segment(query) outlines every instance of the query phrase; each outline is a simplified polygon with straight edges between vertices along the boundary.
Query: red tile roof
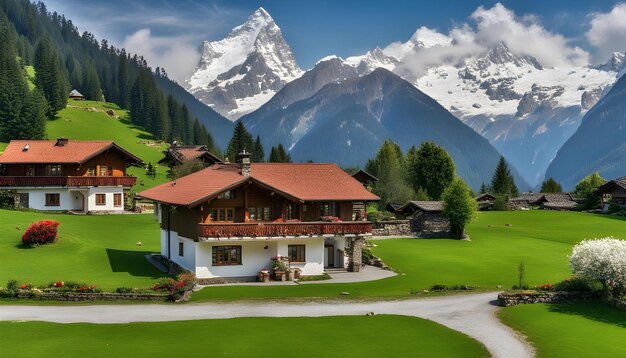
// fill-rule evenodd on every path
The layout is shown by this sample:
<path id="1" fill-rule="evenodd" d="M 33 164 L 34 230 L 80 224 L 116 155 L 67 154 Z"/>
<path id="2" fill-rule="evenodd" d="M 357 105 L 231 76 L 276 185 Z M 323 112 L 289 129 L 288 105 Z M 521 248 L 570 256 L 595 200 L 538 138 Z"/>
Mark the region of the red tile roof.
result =
<path id="1" fill-rule="evenodd" d="M 239 165 L 231 164 L 218 164 L 190 175 L 178 179 L 174 182 L 170 182 L 139 193 L 140 197 L 174 205 L 194 206 L 201 202 L 242 184 L 249 180 L 296 200 L 307 201 L 354 201 L 359 200 L 376 201 L 380 198 L 365 189 L 363 185 L 341 169 L 335 164 L 301 163 L 252 163 L 251 168 L 251 177 L 245 177 L 240 174 Z"/>
<path id="2" fill-rule="evenodd" d="M 196 146 L 192 147 L 183 147 L 175 148 L 174 150 L 181 154 L 182 156 L 185 160 L 194 159 L 205 153 L 204 146 Z"/>
<path id="3" fill-rule="evenodd" d="M 12 140 L 0 156 L 0 164 L 11 164 L 26 163 L 43 164 L 52 163 L 56 164 L 61 163 L 65 163 L 80 164 L 109 149 L 114 148 L 122 152 L 134 161 L 141 163 L 141 160 L 111 141 L 84 141 L 70 140 L 62 146 L 57 145 L 57 140 Z M 28 146 L 27 150 L 24 149 Z"/>

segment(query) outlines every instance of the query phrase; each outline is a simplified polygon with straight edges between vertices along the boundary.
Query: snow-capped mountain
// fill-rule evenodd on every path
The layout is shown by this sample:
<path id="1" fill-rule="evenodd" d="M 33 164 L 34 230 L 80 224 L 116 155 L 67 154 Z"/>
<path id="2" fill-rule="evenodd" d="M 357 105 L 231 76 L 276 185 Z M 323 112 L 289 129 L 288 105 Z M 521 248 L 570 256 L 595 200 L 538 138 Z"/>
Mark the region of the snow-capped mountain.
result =
<path id="1" fill-rule="evenodd" d="M 615 81 L 618 70 L 624 68 L 624 55 L 617 53 L 604 65 L 593 67 L 545 67 L 534 57 L 516 55 L 504 43 L 500 43 L 479 54 L 465 57 L 461 60 L 445 61 L 435 64 L 424 64 L 422 68 L 416 69 L 414 63 L 424 49 L 444 49 L 451 44 L 449 37 L 421 27 L 407 42 L 393 44 L 383 50 L 375 49 L 362 56 L 350 57 L 344 62 L 355 67 L 361 76 L 381 67 L 391 70 L 436 100 L 453 114 L 486 138 L 514 164 L 532 185 L 538 184 L 544 175 L 545 171 L 558 150 L 579 126 L 582 117 L 600 98 Z"/>
<path id="2" fill-rule="evenodd" d="M 185 82 L 186 89 L 203 102 L 231 120 L 235 120 L 241 116 L 256 109 L 268 100 L 287 83 L 300 76 L 302 72 L 298 66 L 289 46 L 283 37 L 280 29 L 272 18 L 263 8 L 259 8 L 249 17 L 245 23 L 233 29 L 226 38 L 215 42 L 204 41 L 200 48 L 201 58 L 195 71 Z"/>
<path id="3" fill-rule="evenodd" d="M 343 79 L 341 59 L 333 58 L 321 62 L 313 69 L 286 86 L 270 101 L 256 111 L 240 118 L 253 135 L 259 135 L 266 148 L 282 143 L 289 149 L 292 158 L 296 161 L 335 162 L 342 166 L 365 165 L 368 159 L 372 158 L 384 140 L 390 138 L 396 142 L 405 150 L 424 141 L 432 141 L 446 148 L 455 161 L 457 171 L 473 188 L 477 188 L 484 182 L 489 181 L 500 155 L 488 141 L 456 118 L 434 100 L 397 75 L 385 69 L 378 69 L 364 76 L 355 75 L 349 79 Z M 309 96 L 309 84 L 316 78 L 332 79 L 333 75 L 337 81 L 331 81 Z M 528 190 L 528 186 L 514 168 L 515 179 L 522 190 Z M 292 94 L 303 93 L 302 99 L 285 104 L 297 98 Z"/>

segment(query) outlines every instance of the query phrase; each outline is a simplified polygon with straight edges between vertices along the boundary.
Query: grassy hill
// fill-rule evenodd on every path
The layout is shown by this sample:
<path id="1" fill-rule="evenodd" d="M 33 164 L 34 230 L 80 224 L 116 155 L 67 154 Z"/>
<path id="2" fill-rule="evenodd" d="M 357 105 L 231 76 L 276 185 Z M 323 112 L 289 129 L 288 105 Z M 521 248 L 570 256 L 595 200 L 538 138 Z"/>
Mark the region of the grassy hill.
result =
<path id="1" fill-rule="evenodd" d="M 134 125 L 129 121 L 127 111 L 119 108 L 116 104 L 104 102 L 86 101 L 76 101 L 70 100 L 66 109 L 59 112 L 56 119 L 47 123 L 47 132 L 48 138 L 53 139 L 63 136 L 75 140 L 112 140 L 127 150 L 141 158 L 146 164 L 151 163 L 155 166 L 157 173 L 155 178 L 147 177 L 145 168 L 130 167 L 128 173 L 139 178 L 134 190 L 139 191 L 149 188 L 167 181 L 166 172 L 168 168 L 156 164 L 163 156 L 162 152 L 168 145 L 164 143 L 157 142 L 153 136 L 142 128 Z M 7 143 L 0 143 L 0 153 L 6 148 Z M 113 110 L 114 116 L 107 114 L 106 110 Z"/>

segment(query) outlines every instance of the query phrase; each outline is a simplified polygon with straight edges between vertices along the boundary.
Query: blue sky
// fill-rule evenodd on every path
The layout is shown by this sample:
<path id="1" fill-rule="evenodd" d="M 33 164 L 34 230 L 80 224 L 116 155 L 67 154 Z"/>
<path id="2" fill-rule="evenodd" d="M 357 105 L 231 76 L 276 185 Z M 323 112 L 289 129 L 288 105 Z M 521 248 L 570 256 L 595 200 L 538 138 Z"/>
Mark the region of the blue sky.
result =
<path id="1" fill-rule="evenodd" d="M 243 22 L 256 9 L 261 6 L 269 12 L 281 28 L 284 36 L 292 48 L 300 67 L 308 69 L 320 58 L 330 54 L 335 54 L 344 57 L 363 53 L 377 46 L 383 48 L 393 42 L 407 41 L 418 27 L 424 26 L 446 34 L 453 28 L 461 28 L 465 25 L 476 26 L 477 19 L 471 16 L 480 8 L 492 9 L 497 1 L 449 0 L 427 1 L 337 1 L 327 0 L 305 1 L 284 0 L 256 1 L 143 0 L 133 1 L 109 0 L 44 0 L 49 9 L 64 14 L 76 24 L 82 32 L 86 30 L 119 46 L 127 46 L 131 52 L 144 52 L 152 66 L 164 65 L 171 74 L 176 62 L 176 53 L 180 53 L 180 66 L 186 68 L 194 63 L 186 53 L 197 47 L 203 39 L 213 40 L 222 38 L 235 26 Z M 597 62 L 613 50 L 626 51 L 626 41 L 621 31 L 626 31 L 626 6 L 610 0 L 581 1 L 543 0 L 499 1 L 524 26 L 538 25 L 547 33 L 561 36 L 570 48 L 579 47 L 589 54 L 590 61 Z M 589 35 L 593 20 L 602 14 L 609 17 L 597 20 L 595 39 Z M 615 39 L 605 40 L 607 32 L 616 34 Z M 624 7 L 624 12 L 616 12 L 616 5 Z M 131 41 L 138 31 L 143 32 Z"/>

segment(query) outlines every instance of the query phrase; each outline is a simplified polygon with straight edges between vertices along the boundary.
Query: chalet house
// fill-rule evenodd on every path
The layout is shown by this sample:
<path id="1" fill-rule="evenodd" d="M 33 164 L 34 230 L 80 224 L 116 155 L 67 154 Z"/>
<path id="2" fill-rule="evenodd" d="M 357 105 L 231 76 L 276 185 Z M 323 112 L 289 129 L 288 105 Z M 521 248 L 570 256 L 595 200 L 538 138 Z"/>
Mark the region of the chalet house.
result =
<path id="1" fill-rule="evenodd" d="M 411 230 L 417 237 L 446 237 L 450 235 L 450 225 L 449 220 L 443 213 L 443 201 L 410 201 L 399 208 L 395 211 L 409 217 Z"/>
<path id="2" fill-rule="evenodd" d="M 17 204 L 21 207 L 42 210 L 96 212 L 124 211 L 124 195 L 136 183 L 136 177 L 126 176 L 126 170 L 129 165 L 143 164 L 141 160 L 111 141 L 73 141 L 63 138 L 55 140 L 14 140 L 10 142 L 3 154 L 0 155 L 0 190 L 11 190 L 15 192 Z"/>
<path id="3" fill-rule="evenodd" d="M 171 167 L 181 164 L 186 161 L 195 159 L 199 159 L 207 166 L 224 163 L 218 156 L 217 156 L 210 152 L 206 146 L 202 145 L 184 146 L 176 145 L 172 145 L 165 151 L 163 151 L 164 157 L 157 163 Z"/>
<path id="4" fill-rule="evenodd" d="M 225 279 L 255 277 L 261 269 L 270 267 L 272 257 L 283 256 L 288 258 L 290 267 L 300 269 L 302 275 L 320 275 L 329 267 L 347 268 L 352 271 L 359 271 L 361 264 L 361 250 L 365 237 L 371 235 L 372 225 L 366 221 L 363 209 L 365 203 L 380 200 L 335 164 L 303 163 L 250 163 L 250 153 L 244 153 L 240 155 L 240 164 L 216 164 L 200 171 L 139 193 L 140 197 L 154 201 L 160 206 L 161 254 L 184 268 L 194 272 L 201 282 L 221 281 Z"/>
<path id="5" fill-rule="evenodd" d="M 493 209 L 494 207 L 495 202 L 496 198 L 494 195 L 488 193 L 484 193 L 474 198 L 478 204 L 478 206 L 479 210 L 484 211 Z"/>
<path id="6" fill-rule="evenodd" d="M 523 193 L 516 197 L 510 199 L 509 203 L 512 210 L 528 210 L 534 208 L 539 208 L 553 210 L 573 210 L 578 204 L 569 193 Z"/>
<path id="7" fill-rule="evenodd" d="M 613 203 L 622 206 L 626 205 L 626 177 L 621 177 L 616 179 L 610 180 L 600 186 L 596 189 L 596 193 L 601 196 L 601 201 L 603 205 L 607 203 Z"/>
<path id="8" fill-rule="evenodd" d="M 75 89 L 71 91 L 69 95 L 69 99 L 78 100 L 84 100 L 84 96 L 78 91 Z"/>

